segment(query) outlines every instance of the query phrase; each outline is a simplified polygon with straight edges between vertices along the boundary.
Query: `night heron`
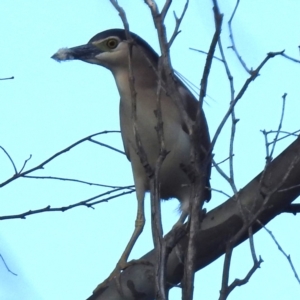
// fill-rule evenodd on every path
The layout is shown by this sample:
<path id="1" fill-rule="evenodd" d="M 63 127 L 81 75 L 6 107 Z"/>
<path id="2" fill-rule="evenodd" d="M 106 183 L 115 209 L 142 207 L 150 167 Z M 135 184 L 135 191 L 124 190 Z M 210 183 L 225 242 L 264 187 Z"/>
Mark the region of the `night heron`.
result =
<path id="1" fill-rule="evenodd" d="M 145 194 L 149 189 L 149 178 L 140 158 L 133 128 L 132 105 L 132 88 L 129 83 L 133 82 L 136 93 L 136 125 L 142 147 L 144 149 L 149 166 L 153 169 L 159 155 L 160 147 L 157 131 L 157 110 L 158 62 L 159 58 L 157 54 L 145 41 L 135 34 L 129 33 L 133 40 L 132 44 L 131 65 L 129 65 L 129 42 L 123 29 L 111 29 L 95 35 L 86 45 L 61 49 L 51 57 L 58 61 L 79 60 L 104 67 L 111 71 L 115 79 L 120 96 L 120 121 L 122 138 L 127 157 L 131 163 L 138 203 L 137 219 L 134 232 L 118 264 L 119 268 L 125 267 L 131 250 L 145 223 L 144 210 L 144 200 Z M 178 106 L 169 96 L 162 81 L 162 90 L 160 98 L 165 148 L 168 154 L 162 164 L 160 171 L 160 194 L 162 199 L 177 198 L 180 202 L 181 216 L 179 222 L 183 222 L 189 213 L 189 206 L 191 195 L 191 186 L 190 179 L 185 167 L 189 166 L 190 162 L 191 143 L 187 125 Z M 195 121 L 197 111 L 199 104 L 193 95 L 178 77 L 174 76 L 175 83 L 181 98 L 183 106 L 191 120 Z M 200 112 L 201 118 L 198 149 L 201 162 L 209 155 L 210 141 L 207 123 L 202 108 Z M 206 176 L 206 185 L 204 193 L 204 200 L 209 200 L 211 196 L 209 181 L 211 163 L 207 163 L 204 176 Z M 129 81 L 129 67 L 131 67 L 134 81 Z"/>

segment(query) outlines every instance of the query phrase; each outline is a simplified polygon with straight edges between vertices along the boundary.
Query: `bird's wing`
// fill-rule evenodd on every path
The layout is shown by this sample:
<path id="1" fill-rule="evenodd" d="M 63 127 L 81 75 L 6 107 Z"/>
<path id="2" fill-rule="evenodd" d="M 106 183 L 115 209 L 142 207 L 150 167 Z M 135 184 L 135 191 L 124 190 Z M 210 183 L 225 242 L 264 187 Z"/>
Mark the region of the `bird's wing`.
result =
<path id="1" fill-rule="evenodd" d="M 201 107 L 200 126 L 199 131 L 196 135 L 197 139 L 196 143 L 198 152 L 200 156 L 200 162 L 202 162 L 209 157 L 209 161 L 207 161 L 207 171 L 206 169 L 207 181 L 206 186 L 209 188 L 205 190 L 205 200 L 209 201 L 211 197 L 210 183 L 209 181 L 211 173 L 211 160 L 208 152 L 210 148 L 210 138 L 209 131 L 206 119 L 203 111 Z M 189 90 L 181 81 L 180 79 L 176 79 L 178 80 L 177 84 L 180 95 L 183 102 L 184 107 L 189 117 L 193 121 L 195 121 L 197 113 L 199 106 L 199 101 L 196 100 L 194 96 Z M 182 122 L 182 128 L 188 135 L 188 128 L 183 119 Z"/>
<path id="2" fill-rule="evenodd" d="M 125 127 L 129 126 L 128 125 L 126 126 L 126 122 L 124 117 L 123 114 L 123 108 L 121 99 L 120 98 L 119 107 L 119 115 L 120 119 L 121 133 L 125 153 L 128 160 L 131 161 L 130 156 L 129 146 L 129 142 L 126 137 L 125 131 L 126 131 Z"/>

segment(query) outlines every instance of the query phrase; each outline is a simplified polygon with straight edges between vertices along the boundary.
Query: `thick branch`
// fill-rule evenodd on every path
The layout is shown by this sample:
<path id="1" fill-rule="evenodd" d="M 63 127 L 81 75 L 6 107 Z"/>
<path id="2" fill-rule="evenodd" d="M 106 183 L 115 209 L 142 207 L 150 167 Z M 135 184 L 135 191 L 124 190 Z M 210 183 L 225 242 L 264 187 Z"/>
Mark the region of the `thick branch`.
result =
<path id="1" fill-rule="evenodd" d="M 197 233 L 196 241 L 198 246 L 196 256 L 196 269 L 199 270 L 211 263 L 225 253 L 226 243 L 239 232 L 244 222 L 238 202 L 242 205 L 243 213 L 250 217 L 254 215 L 261 209 L 263 203 L 264 208 L 258 219 L 264 224 L 266 224 L 287 208 L 286 207 L 297 198 L 300 193 L 300 187 L 292 189 L 287 188 L 291 186 L 296 186 L 300 184 L 300 137 L 294 142 L 288 148 L 269 164 L 264 173 L 262 186 L 260 181 L 262 173 L 257 176 L 236 195 L 221 205 L 209 212 L 205 217 L 202 223 L 201 228 Z M 133 299 L 154 300 L 154 291 L 153 286 L 154 278 L 153 267 L 150 265 L 156 260 L 155 252 L 151 251 L 141 258 L 144 262 L 149 260 L 150 264 L 143 263 L 134 265 L 125 270 L 120 277 L 120 281 L 124 295 L 122 297 L 118 292 L 116 282 L 112 281 L 108 287 L 104 290 L 100 290 L 89 298 L 89 300 L 120 300 L 125 298 L 128 300 Z M 183 266 L 182 261 L 176 253 L 176 247 L 185 252 L 187 248 L 188 237 L 184 236 L 170 254 L 168 260 L 166 274 L 166 281 L 170 284 L 169 288 L 181 281 L 183 273 Z M 281 191 L 273 193 L 265 206 L 265 195 L 277 188 L 281 183 L 292 163 L 294 165 L 283 184 Z M 239 237 L 237 244 L 239 244 L 248 238 L 247 230 L 244 234 Z M 252 225 L 254 233 L 262 228 L 256 223 Z M 263 193 L 259 191 L 263 188 Z M 167 239 L 170 234 L 165 237 Z"/>

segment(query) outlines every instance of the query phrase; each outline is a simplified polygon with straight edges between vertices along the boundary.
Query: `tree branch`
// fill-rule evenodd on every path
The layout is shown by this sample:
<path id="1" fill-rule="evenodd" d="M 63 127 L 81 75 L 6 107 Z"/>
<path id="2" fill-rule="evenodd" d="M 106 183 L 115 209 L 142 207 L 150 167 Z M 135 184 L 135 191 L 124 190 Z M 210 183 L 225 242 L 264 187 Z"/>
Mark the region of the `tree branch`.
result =
<path id="1" fill-rule="evenodd" d="M 89 140 L 93 137 L 98 135 L 110 133 L 120 133 L 120 131 L 101 131 L 103 132 L 96 133 L 86 137 L 76 142 L 64 149 L 56 153 L 38 165 L 28 170 L 23 172 L 23 170 L 26 164 L 31 157 L 24 162 L 23 166 L 19 172 L 17 172 L 17 170 L 11 158 L 9 157 L 14 166 L 15 172 L 15 173 L 12 177 L 1 183 L 0 184 L 0 188 L 19 178 L 31 173 L 37 170 L 45 168 L 44 167 L 44 166 L 59 156 L 69 151 L 76 146 L 84 142 Z M 3 147 L 0 148 L 4 149 Z"/>
<path id="2" fill-rule="evenodd" d="M 300 204 L 291 204 L 285 208 L 282 212 L 289 213 L 291 213 L 295 215 L 298 213 L 300 213 Z M 298 185 L 294 188 L 300 188 L 300 185 Z"/>
<path id="3" fill-rule="evenodd" d="M 276 239 L 272 232 L 268 229 L 266 227 L 263 223 L 258 220 L 256 221 L 265 229 L 272 239 L 278 248 L 279 250 L 285 257 L 288 261 L 290 265 L 295 277 L 299 284 L 300 284 L 300 279 L 292 262 L 291 257 L 291 256 L 286 254 L 279 243 Z"/>
<path id="4" fill-rule="evenodd" d="M 112 193 L 118 191 L 126 189 L 127 188 L 118 188 L 101 194 L 100 194 L 90 198 L 67 206 L 51 208 L 50 204 L 44 208 L 34 210 L 30 210 L 26 212 L 14 215 L 0 216 L 0 221 L 2 220 L 15 219 L 26 219 L 26 217 L 35 214 L 49 212 L 59 212 L 57 211 L 63 212 L 75 208 L 75 207 L 84 206 L 88 208 L 94 208 L 93 206 L 100 203 L 107 202 L 112 199 L 126 195 L 135 192 L 135 189 L 129 189 L 129 191 L 126 191 L 104 199 L 99 200 L 95 200 L 104 196 Z"/>
<path id="5" fill-rule="evenodd" d="M 283 177 L 288 174 L 282 185 L 281 189 L 285 189 L 291 186 L 296 186 L 300 184 L 300 138 L 297 138 L 292 144 L 268 165 L 264 174 L 264 192 L 271 195 L 265 204 L 265 195 L 260 192 L 261 185 L 260 180 L 263 173 L 261 173 L 245 186 L 237 195 L 238 199 L 248 216 L 255 216 L 260 211 L 259 218 L 262 223 L 266 224 L 286 209 L 286 207 L 298 197 L 300 193 L 300 187 L 282 192 L 271 193 L 281 185 Z M 236 197 L 233 197 L 216 208 L 207 213 L 202 222 L 201 227 L 197 233 L 196 241 L 199 246 L 197 250 L 195 264 L 196 270 L 203 268 L 225 253 L 226 245 L 233 237 L 237 237 L 235 245 L 238 245 L 249 237 L 247 230 L 240 235 L 236 236 L 244 224 L 244 219 L 238 206 Z M 134 292 L 138 293 L 148 300 L 154 299 L 153 281 L 154 277 L 153 268 L 149 265 L 144 265 L 140 264 L 128 268 L 120 275 L 120 281 L 125 296 L 127 300 L 135 300 Z M 176 248 L 180 248 L 184 253 L 187 249 L 188 237 L 185 235 L 171 252 L 168 258 L 166 274 L 166 280 L 171 288 L 181 281 L 183 273 L 183 265 L 181 260 L 176 253 Z M 89 300 L 121 300 L 125 298 L 120 296 L 116 287 L 116 283 L 112 282 L 105 290 L 100 290 L 89 298 Z M 140 259 L 154 262 L 156 257 L 152 250 Z M 260 225 L 255 222 L 252 224 L 254 233 L 261 229 Z M 287 167 L 293 164 L 292 169 L 288 172 Z"/>

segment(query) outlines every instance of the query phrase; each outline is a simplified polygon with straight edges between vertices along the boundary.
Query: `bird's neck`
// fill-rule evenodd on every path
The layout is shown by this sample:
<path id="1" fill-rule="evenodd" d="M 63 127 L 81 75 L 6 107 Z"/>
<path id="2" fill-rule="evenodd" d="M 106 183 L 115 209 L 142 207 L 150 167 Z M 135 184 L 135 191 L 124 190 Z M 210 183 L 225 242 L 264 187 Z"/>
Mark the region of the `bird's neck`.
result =
<path id="1" fill-rule="evenodd" d="M 139 68 L 139 66 L 132 65 L 132 72 L 133 77 L 132 78 L 128 67 L 120 68 L 113 73 L 119 92 L 121 97 L 128 96 L 130 99 L 133 92 L 137 92 L 138 93 L 145 89 L 150 90 L 156 91 L 157 87 L 157 83 L 158 81 L 156 73 L 151 66 L 144 68 L 146 67 Z M 130 87 L 133 83 L 134 88 Z"/>

